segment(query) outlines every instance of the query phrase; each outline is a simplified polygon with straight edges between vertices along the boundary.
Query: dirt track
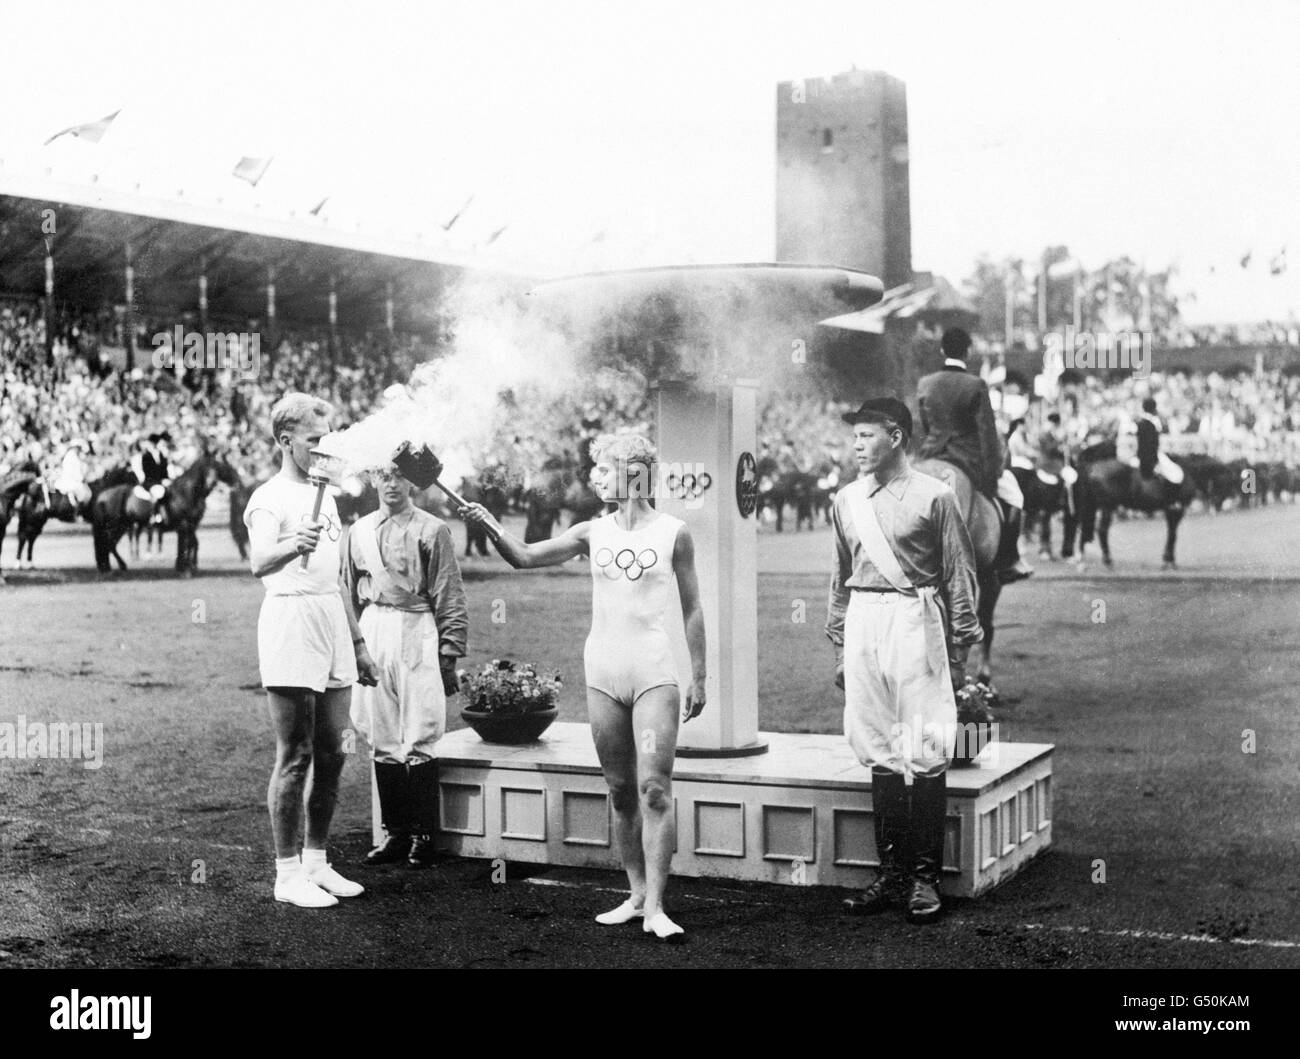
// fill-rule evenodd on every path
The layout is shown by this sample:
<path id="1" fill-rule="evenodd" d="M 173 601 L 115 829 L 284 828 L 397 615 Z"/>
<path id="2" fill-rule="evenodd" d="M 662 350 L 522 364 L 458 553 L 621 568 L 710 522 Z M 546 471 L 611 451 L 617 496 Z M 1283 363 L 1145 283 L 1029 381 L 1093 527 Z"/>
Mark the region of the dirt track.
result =
<path id="1" fill-rule="evenodd" d="M 271 747 L 257 677 L 253 626 L 262 589 L 240 566 L 220 529 L 203 532 L 204 576 L 179 582 L 158 562 L 115 582 L 94 582 L 85 535 L 49 534 L 36 552 L 54 571 L 14 572 L 0 595 L 0 718 L 103 723 L 104 766 L 91 771 L 72 761 L 0 760 L 0 966 L 1104 966 L 1191 967 L 1300 966 L 1297 853 L 1300 642 L 1300 506 L 1186 521 L 1180 574 L 1158 577 L 1160 525 L 1143 521 L 1116 525 L 1116 573 L 1054 570 L 1005 594 L 998 641 L 1004 730 L 1013 739 L 1057 743 L 1053 852 L 986 899 L 955 903 L 944 925 L 919 933 L 894 916 L 858 922 L 837 914 L 837 891 L 678 881 L 672 906 L 693 936 L 686 950 L 653 945 L 633 929 L 596 928 L 589 916 L 620 901 L 615 874 L 508 867 L 505 885 L 493 883 L 483 862 L 449 861 L 427 872 L 356 867 L 368 844 L 368 782 L 362 761 L 349 763 L 335 829 L 335 860 L 370 888 L 366 899 L 312 914 L 270 901 L 270 849 L 263 801 Z M 837 731 L 840 705 L 826 679 L 827 650 L 820 632 L 829 538 L 819 533 L 762 538 L 760 604 L 761 724 L 769 730 Z M 465 564 L 471 599 L 472 661 L 507 654 L 554 662 L 577 676 L 590 592 L 581 569 L 515 575 L 493 559 Z M 561 719 L 583 720 L 575 679 L 566 690 Z M 508 622 L 495 626 L 487 619 L 493 599 L 506 599 Z M 808 623 L 790 624 L 793 599 L 807 600 Z M 1242 730 L 1256 731 L 1257 753 L 1242 753 Z M 1093 883 L 1097 860 L 1106 861 L 1106 883 Z M 1103 600 L 1107 622 L 1090 620 Z"/>

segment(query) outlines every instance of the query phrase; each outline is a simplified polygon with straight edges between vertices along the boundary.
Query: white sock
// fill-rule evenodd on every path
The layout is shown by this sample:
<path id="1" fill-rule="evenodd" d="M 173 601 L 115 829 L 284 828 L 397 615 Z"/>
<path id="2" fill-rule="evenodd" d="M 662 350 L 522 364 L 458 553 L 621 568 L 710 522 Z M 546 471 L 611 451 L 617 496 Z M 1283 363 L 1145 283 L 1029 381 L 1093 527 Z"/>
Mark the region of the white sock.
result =
<path id="1" fill-rule="evenodd" d="M 301 864 L 297 855 L 292 857 L 280 858 L 275 859 L 277 881 L 281 881 L 286 880 L 299 872 L 301 868 Z"/>
<path id="2" fill-rule="evenodd" d="M 305 872 L 309 874 L 318 869 L 324 869 L 327 865 L 327 858 L 325 849 L 310 849 L 304 848 L 302 855 L 302 865 Z"/>

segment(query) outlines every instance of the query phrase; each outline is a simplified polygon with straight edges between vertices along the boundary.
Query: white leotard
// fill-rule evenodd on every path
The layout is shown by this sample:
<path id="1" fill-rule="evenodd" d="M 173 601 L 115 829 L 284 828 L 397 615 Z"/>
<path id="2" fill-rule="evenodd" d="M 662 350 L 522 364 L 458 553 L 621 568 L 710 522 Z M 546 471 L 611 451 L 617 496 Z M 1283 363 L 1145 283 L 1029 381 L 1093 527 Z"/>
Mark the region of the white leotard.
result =
<path id="1" fill-rule="evenodd" d="M 681 520 L 661 512 L 652 521 L 631 532 L 618 526 L 613 513 L 590 521 L 590 566 L 593 579 L 593 622 L 583 654 L 587 685 L 630 707 L 647 689 L 679 684 L 671 643 L 663 624 L 674 576 L 673 555 Z"/>

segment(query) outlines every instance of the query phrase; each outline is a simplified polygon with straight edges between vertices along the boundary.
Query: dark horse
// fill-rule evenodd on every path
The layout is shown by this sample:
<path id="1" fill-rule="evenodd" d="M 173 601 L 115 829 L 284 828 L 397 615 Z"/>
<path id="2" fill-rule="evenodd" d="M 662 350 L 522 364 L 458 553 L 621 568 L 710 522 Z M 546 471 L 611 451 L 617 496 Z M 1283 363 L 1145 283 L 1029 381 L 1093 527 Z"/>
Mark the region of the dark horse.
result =
<path id="1" fill-rule="evenodd" d="M 204 455 L 172 482 L 167 495 L 165 528 L 177 534 L 176 570 L 183 576 L 192 576 L 197 570 L 198 539 L 197 532 L 205 511 L 207 497 L 218 482 L 224 483 L 234 491 L 242 486 L 241 478 L 225 459 Z M 116 561 L 120 570 L 126 570 L 126 564 L 115 549 L 133 519 L 140 518 L 134 505 L 147 506 L 132 496 L 133 485 L 116 485 L 99 492 L 92 501 L 90 515 L 94 540 L 96 565 L 102 577 L 110 572 L 110 557 Z"/>
<path id="2" fill-rule="evenodd" d="M 969 664 L 974 665 L 978 654 L 977 679 L 992 687 L 991 654 L 994 636 L 994 612 L 1003 587 L 994 568 L 1000 534 L 1000 518 L 994 502 L 975 490 L 966 474 L 952 464 L 940 459 L 920 459 L 912 462 L 913 469 L 943 481 L 953 489 L 974 549 L 978 592 L 977 615 L 984 635 L 981 643 L 972 647 Z"/>
<path id="3" fill-rule="evenodd" d="M 1167 532 L 1162 564 L 1162 570 L 1176 569 L 1175 553 L 1178 528 L 1189 504 L 1197 496 L 1197 488 L 1190 475 L 1185 475 L 1183 482 L 1175 487 L 1156 477 L 1144 478 L 1138 468 L 1116 459 L 1114 442 L 1103 442 L 1082 450 L 1079 461 L 1080 478 L 1086 481 L 1091 500 L 1090 506 L 1100 515 L 1096 531 L 1105 566 L 1112 567 L 1108 536 L 1112 519 L 1117 508 L 1149 513 L 1164 512 Z"/>
<path id="4" fill-rule="evenodd" d="M 74 522 L 79 518 L 89 519 L 91 506 L 96 495 L 105 489 L 120 485 L 134 485 L 136 481 L 134 473 L 123 465 L 86 484 L 91 492 L 91 500 L 77 505 L 68 495 L 56 490 L 46 490 L 39 481 L 32 482 L 17 502 L 18 524 L 18 558 L 21 563 L 25 551 L 28 565 L 33 562 L 33 547 L 50 517 L 63 522 Z"/>
<path id="5" fill-rule="evenodd" d="M 24 471 L 17 471 L 6 475 L 0 482 L 0 555 L 3 551 L 3 541 L 11 517 L 28 489 L 37 479 L 37 475 Z M 0 585 L 4 584 L 3 570 L 0 568 Z"/>

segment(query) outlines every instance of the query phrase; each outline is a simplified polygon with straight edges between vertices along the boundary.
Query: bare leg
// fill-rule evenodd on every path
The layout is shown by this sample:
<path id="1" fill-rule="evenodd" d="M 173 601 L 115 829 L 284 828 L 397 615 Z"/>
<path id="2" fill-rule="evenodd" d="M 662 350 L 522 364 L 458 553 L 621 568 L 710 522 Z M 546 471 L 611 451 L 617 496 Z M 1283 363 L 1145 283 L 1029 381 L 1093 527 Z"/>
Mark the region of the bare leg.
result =
<path id="1" fill-rule="evenodd" d="M 635 738 L 636 763 L 646 878 L 645 913 L 647 925 L 663 910 L 663 900 L 673 854 L 675 827 L 672 787 L 672 772 L 676 746 L 680 697 L 676 686 L 665 686 L 646 691 L 635 703 L 632 713 L 632 726 Z"/>
<path id="2" fill-rule="evenodd" d="M 338 787 L 346 756 L 342 748 L 343 731 L 349 726 L 349 714 L 352 688 L 331 688 L 316 696 L 316 705 L 312 735 L 311 768 L 306 787 L 306 834 L 304 849 L 325 849 L 337 799 Z"/>
<path id="3" fill-rule="evenodd" d="M 315 710 L 315 695 L 308 689 L 280 688 L 267 690 L 269 711 L 276 738 L 276 757 L 268 789 L 268 806 L 276 855 L 280 859 L 298 856 L 303 792 L 307 773 L 311 765 L 312 745 L 311 735 Z"/>
<path id="4" fill-rule="evenodd" d="M 612 801 L 614 842 L 627 875 L 631 891 L 630 906 L 639 909 L 644 906 L 646 895 L 646 869 L 642 841 L 642 823 L 637 786 L 637 758 L 634 740 L 631 710 L 600 691 L 587 687 L 589 717 L 595 745 Z"/>

